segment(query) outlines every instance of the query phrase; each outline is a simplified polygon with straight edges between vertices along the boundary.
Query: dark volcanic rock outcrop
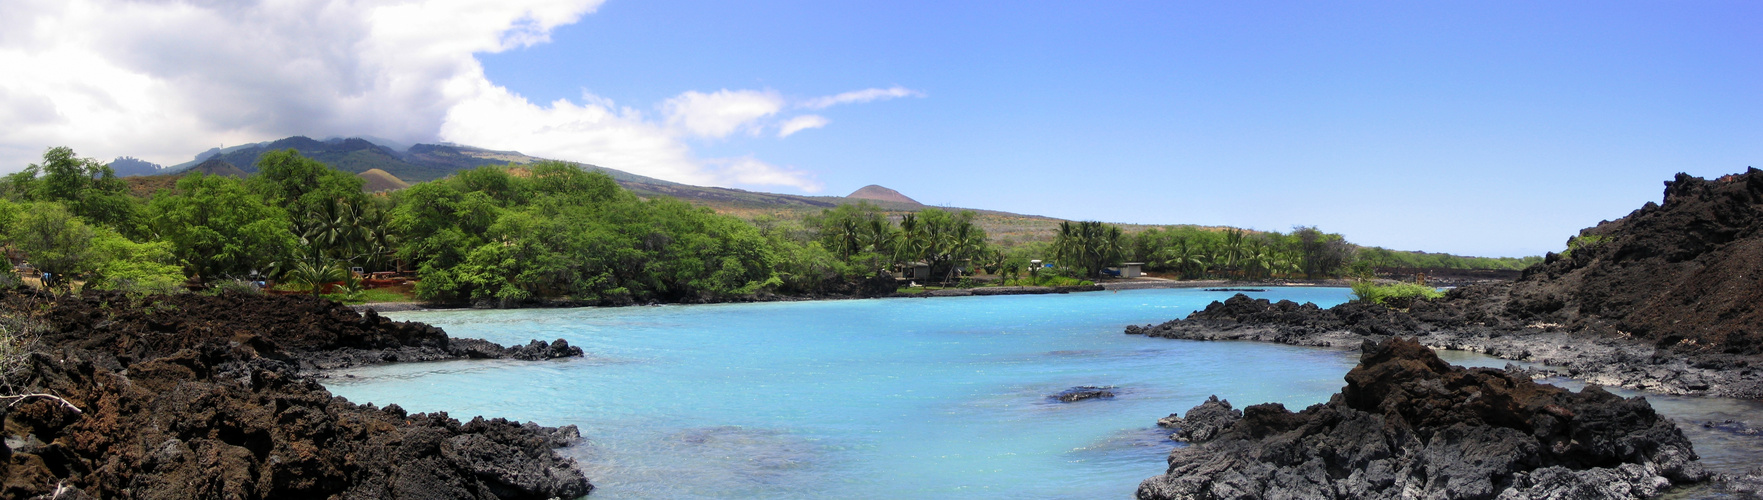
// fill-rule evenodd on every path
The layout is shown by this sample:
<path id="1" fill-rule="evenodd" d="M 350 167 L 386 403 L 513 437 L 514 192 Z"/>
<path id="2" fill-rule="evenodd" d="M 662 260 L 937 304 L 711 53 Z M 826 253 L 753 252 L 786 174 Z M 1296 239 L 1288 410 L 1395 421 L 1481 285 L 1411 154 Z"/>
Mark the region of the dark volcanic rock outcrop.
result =
<path id="1" fill-rule="evenodd" d="M 1185 417 L 1173 414 L 1158 421 L 1158 426 L 1177 430 L 1170 438 L 1182 442 L 1201 442 L 1210 440 L 1236 421 L 1242 419 L 1242 411 L 1233 409 L 1228 401 L 1219 400 L 1215 395 L 1200 405 L 1189 410 Z"/>
<path id="2" fill-rule="evenodd" d="M 46 296 L 13 290 L 2 295 L 8 327 L 25 326 L 41 334 L 35 347 L 6 378 L 15 390 L 58 395 L 82 411 L 76 413 L 50 398 L 29 398 L 3 408 L 6 442 L 0 449 L 0 496 L 11 498 L 57 495 L 61 498 L 575 498 L 592 490 L 576 463 L 552 450 L 580 439 L 574 427 L 552 428 L 479 417 L 463 424 L 443 413 L 408 414 L 394 404 L 385 408 L 357 405 L 332 395 L 301 370 L 310 357 L 337 350 L 446 353 L 465 342 L 484 352 L 505 354 L 510 350 L 449 338 L 433 327 L 358 315 L 338 304 L 306 298 L 182 295 L 133 300 L 122 295 Z M 556 354 L 560 346 L 517 348 L 515 356 Z"/>
<path id="3" fill-rule="evenodd" d="M 1168 473 L 1142 482 L 1138 499 L 1234 498 L 1451 498 L 1472 499 L 1575 498 L 1648 498 L 1671 486 L 1705 481 L 1710 475 L 1699 465 L 1689 442 L 1671 421 L 1657 415 L 1643 398 L 1624 399 L 1592 386 L 1578 393 L 1535 383 L 1524 375 L 1489 369 L 1467 369 L 1446 364 L 1425 347 L 1412 340 L 1394 339 L 1380 344 L 1367 344 L 1360 365 L 1347 374 L 1347 386 L 1329 401 L 1293 414 L 1277 403 L 1251 406 L 1237 414 L 1216 398 L 1190 411 L 1185 418 L 1167 418 L 1159 424 L 1175 427 L 1197 444 L 1172 451 Z"/>
<path id="4" fill-rule="evenodd" d="M 63 297 L 41 318 L 49 328 L 40 341 L 48 345 L 109 353 L 125 363 L 168 354 L 216 339 L 267 345 L 284 361 L 296 363 L 306 369 L 330 369 L 389 362 L 431 361 L 451 359 L 545 359 L 583 355 L 580 349 L 558 340 L 549 344 L 508 348 L 482 340 L 449 338 L 444 331 L 427 324 L 391 321 L 371 310 L 361 313 L 332 301 L 310 296 L 278 296 L 230 293 L 221 295 L 183 294 L 147 297 L 143 302 L 115 293 L 89 293 L 80 297 Z"/>
<path id="5" fill-rule="evenodd" d="M 1763 171 L 1755 169 L 1710 181 L 1680 173 L 1666 187 L 1662 205 L 1650 203 L 1620 219 L 1582 230 L 1566 255 L 1550 254 L 1543 263 L 1525 270 L 1523 278 L 1513 284 L 1501 312 L 1520 321 L 1559 323 L 1572 330 L 1589 329 L 1609 334 L 1621 334 L 1688 351 L 1748 355 L 1763 354 Z"/>

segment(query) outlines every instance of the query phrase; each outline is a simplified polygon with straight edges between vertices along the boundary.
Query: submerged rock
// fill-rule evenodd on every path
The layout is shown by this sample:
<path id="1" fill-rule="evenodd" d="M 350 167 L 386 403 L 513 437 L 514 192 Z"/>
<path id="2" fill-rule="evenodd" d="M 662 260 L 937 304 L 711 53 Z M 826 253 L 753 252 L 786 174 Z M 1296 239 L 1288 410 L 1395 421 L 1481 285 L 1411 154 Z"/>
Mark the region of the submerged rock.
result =
<path id="1" fill-rule="evenodd" d="M 1758 436 L 1763 435 L 1763 429 L 1751 426 L 1743 422 L 1730 419 L 1718 422 L 1712 421 L 1707 421 L 1701 424 L 1704 429 L 1716 430 L 1740 436 Z"/>
<path id="2" fill-rule="evenodd" d="M 1727 478 L 1721 485 L 1721 490 L 1732 494 L 1739 495 L 1739 498 L 1763 498 L 1763 466 L 1758 466 L 1742 474 Z"/>
<path id="3" fill-rule="evenodd" d="M 1093 386 L 1076 386 L 1049 397 L 1055 400 L 1066 403 L 1071 403 L 1091 399 L 1107 399 L 1115 397 L 1114 386 L 1101 387 Z"/>
<path id="4" fill-rule="evenodd" d="M 1447 364 L 1418 342 L 1399 338 L 1377 344 L 1366 342 L 1360 365 L 1347 374 L 1347 386 L 1329 401 L 1293 414 L 1280 404 L 1253 405 L 1237 413 L 1216 397 L 1188 412 L 1187 417 L 1162 420 L 1196 445 L 1173 450 L 1167 473 L 1143 481 L 1136 496 L 1142 499 L 1237 498 L 1453 498 L 1476 499 L 1575 498 L 1649 498 L 1672 486 L 1709 480 L 1689 442 L 1671 421 L 1656 414 L 1644 398 L 1620 398 L 1592 385 L 1578 393 L 1535 383 L 1523 375 L 1494 369 L 1467 369 Z"/>

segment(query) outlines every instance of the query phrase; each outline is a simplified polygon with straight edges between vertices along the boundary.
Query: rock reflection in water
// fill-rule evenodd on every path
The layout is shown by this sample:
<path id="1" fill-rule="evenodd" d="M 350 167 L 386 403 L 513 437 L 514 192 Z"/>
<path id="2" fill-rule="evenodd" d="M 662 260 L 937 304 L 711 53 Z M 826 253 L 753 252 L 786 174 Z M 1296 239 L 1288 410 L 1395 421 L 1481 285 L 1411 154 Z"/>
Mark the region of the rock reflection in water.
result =
<path id="1" fill-rule="evenodd" d="M 780 430 L 734 426 L 716 426 L 679 430 L 669 433 L 652 435 L 640 441 L 617 443 L 619 449 L 609 450 L 599 443 L 588 443 L 569 451 L 582 463 L 589 476 L 608 478 L 595 493 L 594 498 L 790 498 L 814 497 L 826 487 L 826 474 L 820 465 L 828 462 L 830 449 Z M 667 463 L 653 463 L 642 458 L 670 457 Z"/>

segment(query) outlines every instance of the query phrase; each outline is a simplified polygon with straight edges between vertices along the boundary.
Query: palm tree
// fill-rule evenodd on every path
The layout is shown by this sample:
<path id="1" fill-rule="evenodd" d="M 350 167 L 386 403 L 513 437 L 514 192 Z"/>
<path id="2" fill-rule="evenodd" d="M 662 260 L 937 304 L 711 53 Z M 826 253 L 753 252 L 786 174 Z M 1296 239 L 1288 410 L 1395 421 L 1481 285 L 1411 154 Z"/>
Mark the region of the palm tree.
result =
<path id="1" fill-rule="evenodd" d="M 899 234 L 886 219 L 879 217 L 872 217 L 864 227 L 861 235 L 862 241 L 862 246 L 874 255 L 871 266 L 878 274 L 884 267 L 882 259 L 893 251 L 899 238 Z"/>
<path id="2" fill-rule="evenodd" d="M 1062 265 L 1066 265 L 1079 269 L 1085 276 L 1093 276 L 1100 272 L 1101 268 L 1118 261 L 1122 254 L 1124 235 L 1119 227 L 1095 221 L 1084 221 L 1074 224 L 1065 220 L 1060 225 L 1053 244 L 1053 253 Z"/>
<path id="3" fill-rule="evenodd" d="M 366 210 L 358 219 L 360 228 L 362 257 L 364 266 L 371 270 L 383 270 L 387 268 L 387 259 L 394 256 L 397 248 L 397 239 L 391 232 L 388 215 L 385 210 Z"/>
<path id="4" fill-rule="evenodd" d="M 1192 245 L 1187 238 L 1179 238 L 1170 246 L 1162 251 L 1166 266 L 1176 269 L 1179 274 L 1184 277 L 1196 277 L 1194 270 L 1205 267 L 1204 252 L 1196 245 Z"/>
<path id="5" fill-rule="evenodd" d="M 1098 272 L 1103 267 L 1118 263 L 1124 256 L 1126 250 L 1124 232 L 1116 225 L 1105 225 L 1105 229 L 1101 232 L 1099 241 L 1093 251 L 1093 262 Z"/>
<path id="6" fill-rule="evenodd" d="M 957 221 L 953 228 L 946 233 L 947 243 L 944 247 L 947 257 L 951 264 L 948 276 L 945 281 L 953 281 L 959 267 L 958 262 L 969 262 L 981 252 L 984 248 L 983 232 L 979 231 L 969 221 Z"/>
<path id="7" fill-rule="evenodd" d="M 1013 281 L 1019 283 L 1019 277 L 1026 263 L 1019 258 L 1007 258 L 1000 262 L 999 267 L 999 274 L 1001 279 L 1007 276 Z"/>
<path id="8" fill-rule="evenodd" d="M 298 284 L 309 288 L 312 295 L 318 295 L 325 284 L 344 280 L 347 276 L 347 271 L 338 266 L 320 264 L 310 261 L 300 261 L 287 271 L 286 278 L 292 283 Z"/>
<path id="9" fill-rule="evenodd" d="M 367 239 L 361 215 L 354 205 L 340 199 L 331 199 L 317 211 L 309 214 L 307 225 L 302 232 L 297 233 L 312 244 L 317 246 L 320 252 L 329 257 L 352 262 L 362 255 L 361 248 Z"/>
<path id="10" fill-rule="evenodd" d="M 1263 277 L 1271 268 L 1272 257 L 1267 246 L 1259 241 L 1250 241 L 1244 248 L 1240 262 L 1244 273 L 1244 277 L 1253 279 Z"/>
<path id="11" fill-rule="evenodd" d="M 836 234 L 835 243 L 836 249 L 841 252 L 842 257 L 849 259 L 852 254 L 860 252 L 862 248 L 860 240 L 861 230 L 857 221 L 851 218 L 845 218 L 841 222 Z"/>
<path id="12" fill-rule="evenodd" d="M 905 214 L 900 222 L 900 233 L 894 247 L 894 260 L 898 262 L 904 262 L 910 267 L 914 261 L 922 259 L 925 251 L 924 236 L 917 218 L 915 214 Z"/>
<path id="13" fill-rule="evenodd" d="M 1224 242 L 1217 256 L 1222 260 L 1222 266 L 1226 273 L 1238 271 L 1247 250 L 1245 238 L 1246 233 L 1243 229 L 1231 228 L 1226 230 Z"/>

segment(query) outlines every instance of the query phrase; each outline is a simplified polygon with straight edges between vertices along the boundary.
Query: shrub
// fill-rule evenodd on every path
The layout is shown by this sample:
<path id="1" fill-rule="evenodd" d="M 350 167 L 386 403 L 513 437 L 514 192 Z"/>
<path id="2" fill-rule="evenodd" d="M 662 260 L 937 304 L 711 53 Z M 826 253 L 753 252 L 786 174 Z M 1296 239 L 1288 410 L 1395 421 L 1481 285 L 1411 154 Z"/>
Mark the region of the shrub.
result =
<path id="1" fill-rule="evenodd" d="M 1380 304 L 1396 306 L 1405 306 L 1417 299 L 1431 300 L 1443 297 L 1444 293 L 1434 288 L 1416 283 L 1405 283 L 1379 284 L 1369 280 L 1356 280 L 1351 286 L 1356 300 L 1374 302 Z"/>
<path id="2" fill-rule="evenodd" d="M 1575 250 L 1594 248 L 1604 241 L 1605 237 L 1602 235 L 1586 235 L 1584 236 L 1575 236 L 1568 241 L 1568 248 L 1561 253 L 1562 258 L 1567 258 L 1571 256 Z"/>

